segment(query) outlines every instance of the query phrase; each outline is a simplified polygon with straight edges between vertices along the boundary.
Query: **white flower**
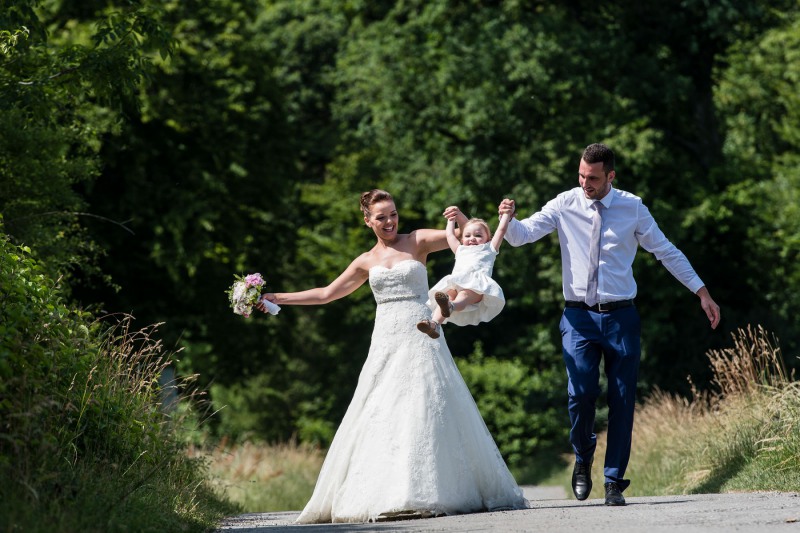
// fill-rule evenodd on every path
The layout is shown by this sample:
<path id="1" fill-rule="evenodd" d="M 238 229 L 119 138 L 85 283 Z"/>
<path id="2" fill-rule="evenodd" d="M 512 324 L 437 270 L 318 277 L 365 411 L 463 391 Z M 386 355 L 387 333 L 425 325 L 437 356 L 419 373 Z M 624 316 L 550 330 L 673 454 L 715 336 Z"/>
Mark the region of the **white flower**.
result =
<path id="1" fill-rule="evenodd" d="M 249 317 L 253 309 L 258 303 L 261 296 L 261 290 L 265 282 L 259 273 L 243 276 L 235 276 L 235 282 L 226 292 L 229 296 L 230 305 L 234 313 L 242 316 Z M 268 311 L 272 314 L 276 314 L 280 308 L 269 302 Z"/>

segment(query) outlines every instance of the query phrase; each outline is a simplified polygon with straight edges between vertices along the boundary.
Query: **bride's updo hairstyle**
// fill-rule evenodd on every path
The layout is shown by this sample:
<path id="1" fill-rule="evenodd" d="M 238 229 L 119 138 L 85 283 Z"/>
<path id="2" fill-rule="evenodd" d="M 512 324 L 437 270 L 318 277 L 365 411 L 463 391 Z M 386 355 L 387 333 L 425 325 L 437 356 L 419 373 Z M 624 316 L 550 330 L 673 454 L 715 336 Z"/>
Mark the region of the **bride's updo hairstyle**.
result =
<path id="1" fill-rule="evenodd" d="M 360 207 L 365 217 L 370 218 L 370 207 L 375 204 L 382 201 L 393 201 L 391 194 L 386 191 L 378 189 L 372 189 L 372 190 L 362 193 L 360 200 Z"/>

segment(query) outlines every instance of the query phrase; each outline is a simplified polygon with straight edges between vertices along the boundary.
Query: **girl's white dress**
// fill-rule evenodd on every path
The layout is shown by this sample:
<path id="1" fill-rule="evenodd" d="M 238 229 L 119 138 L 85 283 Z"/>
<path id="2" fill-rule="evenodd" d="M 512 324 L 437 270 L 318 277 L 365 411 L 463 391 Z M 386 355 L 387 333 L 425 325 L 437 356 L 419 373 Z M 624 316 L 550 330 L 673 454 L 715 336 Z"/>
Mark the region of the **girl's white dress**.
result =
<path id="1" fill-rule="evenodd" d="M 491 241 L 483 244 L 467 246 L 461 245 L 457 248 L 455 256 L 455 263 L 452 273 L 444 277 L 430 289 L 427 304 L 433 311 L 437 306 L 434 297 L 435 292 L 446 292 L 451 289 L 459 290 L 467 289 L 483 295 L 483 299 L 479 303 L 469 306 L 462 311 L 454 313 L 445 321 L 460 326 L 475 325 L 481 322 L 488 322 L 500 313 L 506 303 L 502 289 L 492 278 L 493 267 L 498 251 L 493 248 Z"/>
<path id="2" fill-rule="evenodd" d="M 417 260 L 403 260 L 391 269 L 375 265 L 370 271 L 369 278 L 377 305 L 372 342 L 352 400 L 329 449 L 310 500 L 298 518 L 298 523 L 366 522 L 388 513 L 414 511 L 427 515 L 456 514 L 492 510 L 526 508 L 527 502 L 504 462 L 451 355 L 443 335 L 436 340 L 419 333 L 415 323 L 432 315 L 425 302 L 428 292 L 427 269 Z"/>

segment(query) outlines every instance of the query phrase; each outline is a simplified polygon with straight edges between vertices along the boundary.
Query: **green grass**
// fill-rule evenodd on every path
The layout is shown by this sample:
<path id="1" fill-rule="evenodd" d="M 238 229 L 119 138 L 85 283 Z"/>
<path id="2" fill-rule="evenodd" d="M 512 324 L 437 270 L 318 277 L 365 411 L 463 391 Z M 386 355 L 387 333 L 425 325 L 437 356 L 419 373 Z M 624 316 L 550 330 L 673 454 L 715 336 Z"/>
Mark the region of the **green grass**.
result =
<path id="1" fill-rule="evenodd" d="M 113 466 L 99 464 L 84 466 L 65 472 L 53 473 L 54 485 L 47 491 L 38 490 L 33 501 L 26 497 L 33 494 L 6 497 L 0 505 L 0 514 L 3 518 L 4 532 L 91 532 L 124 531 L 147 532 L 182 531 L 209 531 L 222 517 L 238 512 L 237 508 L 224 502 L 208 487 L 204 486 L 196 471 L 197 466 L 186 460 L 183 465 L 173 464 L 163 471 L 154 473 L 142 468 L 134 468 L 123 473 Z"/>
<path id="2" fill-rule="evenodd" d="M 26 249 L 15 247 L 0 237 L 0 441 L 0 532 L 152 532 L 175 531 L 198 532 L 211 530 L 221 518 L 239 509 L 216 493 L 208 482 L 208 462 L 188 456 L 184 437 L 191 408 L 166 409 L 161 405 L 165 388 L 158 380 L 170 362 L 170 354 L 165 354 L 156 335 L 157 326 L 134 330 L 129 315 L 96 320 L 63 302 L 57 284 L 47 278 Z M 181 387 L 183 406 L 200 399 L 189 378 L 167 386 Z"/>
<path id="3" fill-rule="evenodd" d="M 560 451 L 551 447 L 548 449 L 544 449 L 536 454 L 529 457 L 522 464 L 516 465 L 509 464 L 509 469 L 519 485 L 540 485 L 547 486 L 562 485 L 562 479 L 564 470 L 567 464 L 572 465 L 571 458 L 560 455 Z"/>

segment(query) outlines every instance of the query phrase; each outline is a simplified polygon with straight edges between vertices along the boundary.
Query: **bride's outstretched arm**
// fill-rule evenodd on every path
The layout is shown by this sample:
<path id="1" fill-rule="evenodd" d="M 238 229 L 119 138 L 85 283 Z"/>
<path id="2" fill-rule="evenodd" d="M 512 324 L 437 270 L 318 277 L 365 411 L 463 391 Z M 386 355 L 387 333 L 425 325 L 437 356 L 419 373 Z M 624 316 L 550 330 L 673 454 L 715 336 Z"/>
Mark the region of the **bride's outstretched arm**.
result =
<path id="1" fill-rule="evenodd" d="M 345 271 L 341 274 L 328 286 L 315 288 L 303 291 L 286 293 L 265 293 L 262 298 L 279 305 L 321 305 L 345 297 L 353 292 L 368 280 L 369 274 L 363 256 L 360 256 L 350 264 Z M 264 305 L 259 303 L 256 307 L 261 311 L 265 311 Z"/>

